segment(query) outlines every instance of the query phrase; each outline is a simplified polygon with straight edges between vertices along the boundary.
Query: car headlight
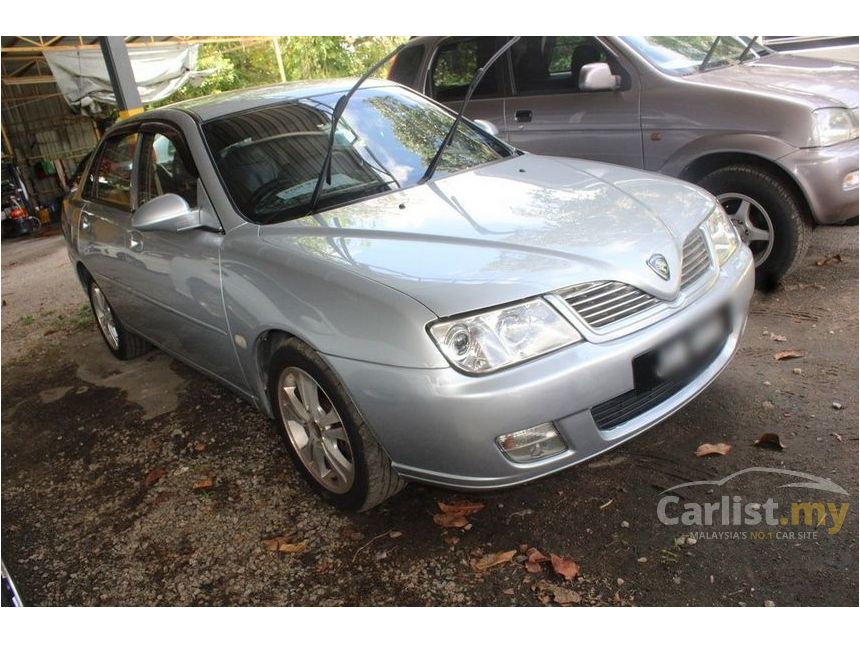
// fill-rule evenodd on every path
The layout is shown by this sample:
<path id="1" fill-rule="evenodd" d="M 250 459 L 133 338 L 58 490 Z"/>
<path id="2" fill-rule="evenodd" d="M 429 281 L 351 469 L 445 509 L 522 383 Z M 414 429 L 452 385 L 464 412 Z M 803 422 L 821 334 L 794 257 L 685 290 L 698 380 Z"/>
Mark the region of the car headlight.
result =
<path id="1" fill-rule="evenodd" d="M 719 265 L 722 266 L 737 248 L 739 241 L 737 233 L 732 223 L 720 204 L 716 206 L 705 222 L 708 234 L 713 246 Z"/>
<path id="2" fill-rule="evenodd" d="M 536 298 L 528 301 L 477 314 L 433 323 L 428 330 L 441 351 L 454 367 L 471 374 L 481 374 L 491 372 L 536 357 L 580 340 L 581 336 L 569 322 L 542 298 Z"/>
<path id="3" fill-rule="evenodd" d="M 815 146 L 828 146 L 858 138 L 858 125 L 856 112 L 846 108 L 824 108 L 813 111 L 813 140 Z"/>

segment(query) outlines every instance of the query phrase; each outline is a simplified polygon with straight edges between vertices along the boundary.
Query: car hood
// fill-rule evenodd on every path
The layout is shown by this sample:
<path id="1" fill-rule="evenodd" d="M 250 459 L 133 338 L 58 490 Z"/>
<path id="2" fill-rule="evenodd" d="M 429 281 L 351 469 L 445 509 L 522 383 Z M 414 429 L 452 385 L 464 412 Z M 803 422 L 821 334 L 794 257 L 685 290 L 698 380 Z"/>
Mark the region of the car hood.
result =
<path id="1" fill-rule="evenodd" d="M 707 217 L 714 205 L 713 198 L 699 188 L 677 180 L 607 164 L 533 155 L 523 155 L 305 218 L 259 228 L 263 242 L 316 256 L 412 296 L 441 317 L 505 303 L 588 281 L 617 279 L 665 299 L 673 299 L 679 292 L 683 242 L 688 234 Z M 660 278 L 646 263 L 657 252 L 667 258 L 671 273 L 669 281 Z"/>
<path id="2" fill-rule="evenodd" d="M 771 54 L 760 59 L 742 64 L 716 69 L 690 77 L 696 83 L 773 94 L 801 101 L 813 108 L 835 106 L 858 107 L 858 64 L 780 54 Z"/>

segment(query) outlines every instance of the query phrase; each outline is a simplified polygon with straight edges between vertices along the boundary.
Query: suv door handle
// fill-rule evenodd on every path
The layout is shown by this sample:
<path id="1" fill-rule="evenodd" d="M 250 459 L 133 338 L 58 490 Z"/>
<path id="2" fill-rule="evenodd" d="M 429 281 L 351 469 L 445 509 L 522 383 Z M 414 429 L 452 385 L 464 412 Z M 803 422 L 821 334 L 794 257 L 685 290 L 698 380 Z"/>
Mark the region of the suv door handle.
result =
<path id="1" fill-rule="evenodd" d="M 515 112 L 515 120 L 518 122 L 531 122 L 533 114 L 532 115 L 532 110 L 524 109 L 520 109 Z"/>
<path id="2" fill-rule="evenodd" d="M 91 215 L 87 212 L 82 210 L 80 216 L 80 229 L 83 231 L 89 231 L 91 228 Z"/>

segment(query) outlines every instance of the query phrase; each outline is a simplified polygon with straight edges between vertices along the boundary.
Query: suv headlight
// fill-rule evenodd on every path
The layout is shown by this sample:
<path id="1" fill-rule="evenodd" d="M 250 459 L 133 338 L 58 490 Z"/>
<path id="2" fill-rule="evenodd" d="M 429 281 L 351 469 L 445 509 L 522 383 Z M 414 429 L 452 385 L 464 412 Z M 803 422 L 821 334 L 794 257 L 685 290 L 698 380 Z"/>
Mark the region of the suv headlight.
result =
<path id="1" fill-rule="evenodd" d="M 813 111 L 813 140 L 815 146 L 828 146 L 858 138 L 858 125 L 856 113 L 852 110 L 845 108 L 824 108 Z"/>
<path id="2" fill-rule="evenodd" d="M 722 207 L 718 203 L 705 222 L 708 235 L 712 243 L 719 265 L 722 266 L 737 248 L 739 241 L 737 233 L 729 218 Z"/>
<path id="3" fill-rule="evenodd" d="M 429 326 L 429 332 L 439 348 L 453 366 L 465 372 L 476 374 L 488 373 L 547 353 L 580 340 L 581 336 L 567 320 L 542 298 L 536 298 L 528 301 L 477 314 L 434 323 Z"/>

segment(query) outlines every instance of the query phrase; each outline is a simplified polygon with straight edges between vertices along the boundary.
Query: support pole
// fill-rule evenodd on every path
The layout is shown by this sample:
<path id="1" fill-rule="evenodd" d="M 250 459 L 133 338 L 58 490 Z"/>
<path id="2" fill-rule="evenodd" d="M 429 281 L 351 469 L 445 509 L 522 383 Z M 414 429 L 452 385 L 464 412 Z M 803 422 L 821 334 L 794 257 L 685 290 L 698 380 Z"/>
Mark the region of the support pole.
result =
<path id="1" fill-rule="evenodd" d="M 285 83 L 287 79 L 286 78 L 285 69 L 282 54 L 278 37 L 272 37 L 272 41 L 278 65 L 279 69 L 281 82 Z"/>
<path id="2" fill-rule="evenodd" d="M 120 36 L 101 36 L 99 41 L 119 110 L 119 119 L 121 120 L 142 112 L 143 108 L 137 87 L 124 38 Z"/>

